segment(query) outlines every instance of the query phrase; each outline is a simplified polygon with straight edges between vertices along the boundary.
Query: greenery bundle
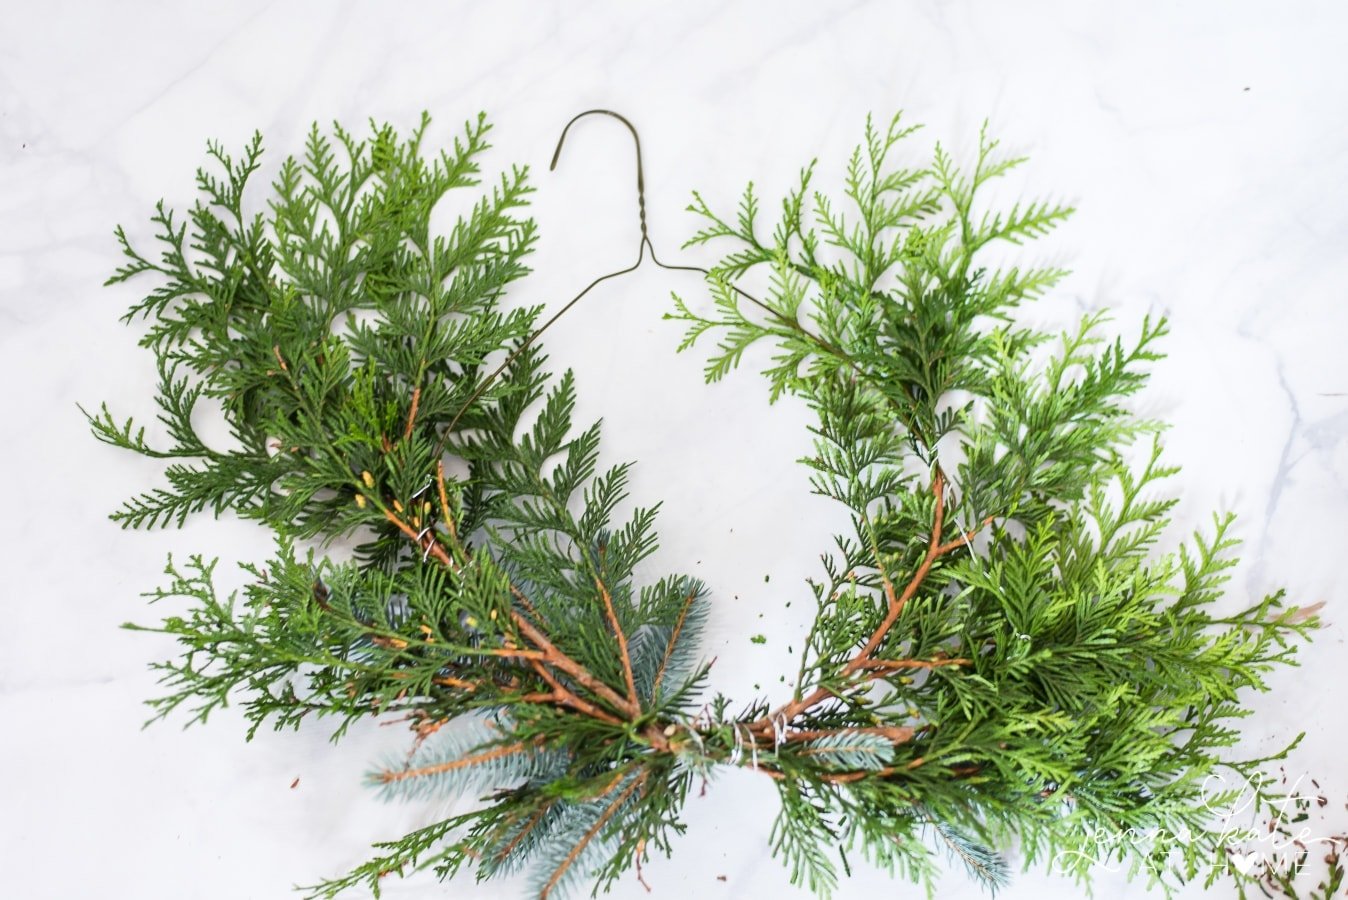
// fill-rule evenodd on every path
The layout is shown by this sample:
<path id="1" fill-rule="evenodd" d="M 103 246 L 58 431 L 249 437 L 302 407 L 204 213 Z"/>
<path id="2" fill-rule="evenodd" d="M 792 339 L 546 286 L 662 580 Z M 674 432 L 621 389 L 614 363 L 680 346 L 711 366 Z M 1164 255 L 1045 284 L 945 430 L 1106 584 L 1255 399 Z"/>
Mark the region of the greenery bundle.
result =
<path id="1" fill-rule="evenodd" d="M 365 716 L 404 716 L 415 733 L 409 754 L 380 764 L 370 778 L 389 797 L 481 796 L 478 807 L 381 845 L 376 859 L 310 890 L 318 897 L 429 867 L 445 878 L 472 867 L 481 878 L 528 869 L 539 897 L 557 896 L 588 878 L 601 890 L 654 851 L 669 852 L 688 790 L 724 766 L 750 767 L 775 782 L 782 798 L 772 846 L 798 883 L 827 896 L 852 854 L 929 886 L 944 855 L 994 888 L 1007 879 L 1001 846 L 1086 882 L 1093 862 L 1119 860 L 1163 884 L 1228 870 L 1228 854 L 1203 782 L 1221 767 L 1251 777 L 1263 761 L 1230 759 L 1245 691 L 1260 690 L 1315 620 L 1275 595 L 1234 616 L 1211 612 L 1234 558 L 1229 516 L 1167 556 L 1153 547 L 1171 512 L 1156 425 L 1127 411 L 1167 326 L 1149 320 L 1132 343 L 1104 339 L 1101 315 L 1058 337 L 1017 324 L 1012 313 L 1065 274 L 1056 268 L 988 268 L 983 248 L 1042 236 L 1072 211 L 1041 202 L 988 213 L 977 204 L 982 186 L 1019 164 L 985 137 L 964 170 L 941 148 L 930 166 L 903 168 L 892 157 L 910 127 L 871 128 L 847 167 L 843 199 L 814 191 L 808 166 L 765 237 L 752 187 L 729 217 L 694 195 L 705 226 L 691 241 L 729 248 L 706 278 L 712 304 L 675 303 L 687 340 L 714 340 L 706 377 L 726 377 L 753 343 L 771 342 L 770 396 L 801 398 L 814 412 L 813 487 L 852 514 L 809 587 L 818 606 L 792 694 L 776 701 L 702 696 L 708 669 L 697 653 L 711 591 L 688 574 L 637 577 L 656 545 L 653 504 L 618 522 L 629 466 L 598 470 L 599 426 L 574 423 L 575 379 L 550 375 L 534 337 L 540 312 L 504 304 L 538 236 L 524 209 L 530 188 L 523 167 L 499 176 L 447 235 L 431 232 L 431 211 L 448 193 L 476 187 L 489 125 L 479 116 L 448 151 L 423 149 L 426 120 L 406 139 L 385 125 L 364 138 L 313 129 L 302 155 L 282 162 L 264 212 L 247 215 L 243 197 L 261 163 L 260 136 L 236 159 L 212 144 L 212 167 L 197 173 L 202 198 L 183 218 L 161 205 L 154 216 L 160 252 L 142 255 L 118 229 L 127 262 L 110 281 L 146 278 L 155 286 L 126 316 L 147 321 L 166 447 L 104 407 L 89 419 L 100 441 L 168 461 L 167 486 L 138 495 L 112 516 L 125 527 L 175 526 L 202 509 L 258 519 L 277 534 L 274 558 L 251 566 L 241 595 L 220 596 L 204 556 L 173 564 L 153 598 L 176 606 L 156 629 L 178 638 L 182 654 L 158 665 L 165 691 L 151 706 L 196 722 L 235 702 L 256 729 L 332 720 L 335 740 Z M 208 445 L 193 422 L 204 400 L 220 405 L 233 437 L 229 449 Z M 1099 830 L 1185 834 L 1164 847 L 1120 840 L 1100 851 Z M 342 560 L 319 552 L 337 538 L 355 546 Z M 760 300 L 744 288 L 761 272 L 768 288 Z M 1134 465 L 1128 447 L 1151 441 Z"/>

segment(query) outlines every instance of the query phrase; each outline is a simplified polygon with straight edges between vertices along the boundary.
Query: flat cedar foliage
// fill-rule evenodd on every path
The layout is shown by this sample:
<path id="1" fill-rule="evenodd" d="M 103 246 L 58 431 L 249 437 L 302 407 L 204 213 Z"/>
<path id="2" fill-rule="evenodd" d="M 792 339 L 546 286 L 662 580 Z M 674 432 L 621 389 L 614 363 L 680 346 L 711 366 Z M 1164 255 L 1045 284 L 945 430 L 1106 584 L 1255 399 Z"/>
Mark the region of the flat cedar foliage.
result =
<path id="1" fill-rule="evenodd" d="M 1215 615 L 1236 545 L 1228 515 L 1168 555 L 1153 548 L 1176 502 L 1154 424 L 1128 411 L 1167 325 L 1150 319 L 1132 340 L 1107 338 L 1100 314 L 1061 336 L 1021 326 L 1012 313 L 1064 276 L 1059 268 L 991 268 L 979 261 L 986 246 L 1038 238 L 1072 211 L 1037 201 L 994 213 L 978 205 L 980 189 L 1018 164 L 985 136 L 963 168 L 942 148 L 928 166 L 900 166 L 897 145 L 914 129 L 868 125 L 836 198 L 812 189 L 812 164 L 766 223 L 752 186 L 727 213 L 694 194 L 703 227 L 691 240 L 725 252 L 708 276 L 709 303 L 675 303 L 687 347 L 709 345 L 708 380 L 729 376 L 751 344 L 771 345 L 770 397 L 795 396 L 815 413 L 812 486 L 850 511 L 852 529 L 836 537 L 809 589 L 818 605 L 791 696 L 742 700 L 706 696 L 698 643 L 714 591 L 686 574 L 636 574 L 656 547 L 654 502 L 618 522 L 630 466 L 599 470 L 599 425 L 574 422 L 575 379 L 552 375 L 532 335 L 541 313 L 505 302 L 536 241 L 526 169 L 480 177 L 489 125 L 479 116 L 447 150 L 428 152 L 424 121 L 406 138 L 381 125 L 361 139 L 342 129 L 311 130 L 302 154 L 283 161 L 262 206 L 260 135 L 235 158 L 214 144 L 190 211 L 155 210 L 155 252 L 142 252 L 118 229 L 126 261 L 110 280 L 148 285 L 125 319 L 148 323 L 142 343 L 156 358 L 161 444 L 104 407 L 88 419 L 102 442 L 168 461 L 166 485 L 131 498 L 112 518 L 131 529 L 175 525 L 203 510 L 257 519 L 277 535 L 273 559 L 245 566 L 248 584 L 236 596 L 217 593 L 210 558 L 172 561 L 154 598 L 170 610 L 155 629 L 180 641 L 152 708 L 197 722 L 234 703 L 255 730 L 328 721 L 335 741 L 364 717 L 404 718 L 415 733 L 408 753 L 379 763 L 369 778 L 389 798 L 481 797 L 475 809 L 378 845 L 375 859 L 307 890 L 317 898 L 429 867 L 446 879 L 469 867 L 481 878 L 527 870 L 540 898 L 587 886 L 601 891 L 656 850 L 669 854 L 687 794 L 727 766 L 751 767 L 780 791 L 772 848 L 799 884 L 827 896 L 857 858 L 929 886 L 945 859 L 996 889 L 1008 876 L 1000 847 L 1086 883 L 1096 862 L 1118 863 L 1164 886 L 1231 871 L 1213 811 L 1230 795 L 1204 790 L 1214 772 L 1252 780 L 1266 761 L 1229 759 L 1245 697 L 1291 657 L 1315 619 L 1275 595 L 1238 614 Z M 432 209 L 448 194 L 466 191 L 478 198 L 447 235 L 431 232 Z M 193 423 L 203 400 L 223 409 L 231 447 L 210 446 Z M 1186 836 L 1160 847 L 1099 837 L 1130 830 Z"/>

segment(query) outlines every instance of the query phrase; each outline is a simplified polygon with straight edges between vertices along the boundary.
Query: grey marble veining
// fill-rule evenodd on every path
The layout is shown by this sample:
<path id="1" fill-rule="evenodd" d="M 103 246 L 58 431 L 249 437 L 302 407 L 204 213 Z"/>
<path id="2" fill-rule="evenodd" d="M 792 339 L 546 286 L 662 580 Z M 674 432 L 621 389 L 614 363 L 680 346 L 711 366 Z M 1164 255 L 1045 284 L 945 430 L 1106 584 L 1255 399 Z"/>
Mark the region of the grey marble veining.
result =
<path id="1" fill-rule="evenodd" d="M 207 138 L 236 147 L 261 128 L 273 168 L 315 120 L 414 122 L 422 108 L 436 116 L 432 139 L 446 139 L 463 119 L 485 108 L 497 126 L 491 163 L 533 165 L 542 240 L 516 301 L 556 304 L 636 253 L 631 148 L 621 130 L 593 121 L 576 130 L 557 173 L 545 171 L 560 126 L 577 110 L 606 105 L 634 119 L 645 143 L 652 236 L 665 258 L 707 261 L 705 253 L 677 249 L 695 225 L 682 210 L 693 187 L 729 204 L 750 177 L 771 197 L 787 188 L 800 165 L 818 155 L 824 177 L 835 179 L 868 114 L 902 110 L 927 126 L 908 151 L 921 160 L 936 139 L 966 155 L 985 117 L 1006 145 L 1033 158 L 998 194 L 1072 199 L 1081 210 L 1062 230 L 1022 252 L 1075 270 L 1057 292 L 1025 312 L 1033 321 L 1066 324 L 1084 310 L 1110 307 L 1125 334 L 1148 312 L 1169 314 L 1173 330 L 1139 410 L 1168 419 L 1168 459 L 1184 466 L 1174 541 L 1222 509 L 1237 512 L 1246 555 L 1231 586 L 1233 608 L 1284 585 L 1296 603 L 1325 602 L 1326 627 L 1295 669 L 1254 702 L 1247 747 L 1264 752 L 1307 732 L 1287 771 L 1315 776 L 1331 799 L 1324 827 L 1348 830 L 1342 571 L 1348 510 L 1348 315 L 1343 276 L 1348 252 L 1348 80 L 1341 49 L 1348 9 L 1336 3 L 1129 4 L 932 2 L 428 3 L 7 3 L 0 4 L 0 334 L 4 578 L 0 656 L 0 849 L 6 897 L 38 898 L 274 898 L 363 860 L 368 843 L 421 824 L 444 809 L 381 804 L 360 782 L 368 763 L 406 741 L 405 731 L 368 726 L 335 749 L 318 728 L 244 741 L 238 717 L 226 712 L 207 728 L 139 727 L 155 687 L 145 665 L 172 652 L 167 641 L 116 628 L 153 615 L 136 595 L 154 584 L 166 553 L 208 552 L 231 562 L 265 555 L 268 538 L 246 522 L 197 520 L 182 532 L 124 533 L 104 518 L 127 494 L 152 482 L 160 467 L 94 443 L 74 405 L 110 400 L 118 413 L 150 418 L 151 362 L 117 319 L 139 286 L 99 287 L 117 262 L 113 224 L 145 239 L 154 201 L 187 206 Z M 693 277 L 646 269 L 597 293 L 549 335 L 552 358 L 578 371 L 583 419 L 604 414 L 609 459 L 639 459 L 635 494 L 664 501 L 662 565 L 694 568 L 718 600 L 708 642 L 717 688 L 737 697 L 784 691 L 809 605 L 803 584 L 839 517 L 806 492 L 804 413 L 789 403 L 770 409 L 754 376 L 703 387 L 697 355 L 676 356 L 677 329 L 659 319 L 673 291 L 698 296 Z M 767 779 L 736 771 L 691 800 L 674 858 L 647 866 L 654 897 L 799 897 L 765 849 L 777 799 Z M 392 897 L 519 896 L 519 884 L 388 882 Z M 1077 897 L 1072 886 L 1036 871 L 1019 878 L 1005 898 Z M 839 897 L 908 895 L 860 863 Z M 1102 872 L 1098 897 L 1141 897 L 1142 886 Z M 958 872 L 941 885 L 941 897 L 981 896 Z M 648 896 L 629 878 L 615 896 Z"/>

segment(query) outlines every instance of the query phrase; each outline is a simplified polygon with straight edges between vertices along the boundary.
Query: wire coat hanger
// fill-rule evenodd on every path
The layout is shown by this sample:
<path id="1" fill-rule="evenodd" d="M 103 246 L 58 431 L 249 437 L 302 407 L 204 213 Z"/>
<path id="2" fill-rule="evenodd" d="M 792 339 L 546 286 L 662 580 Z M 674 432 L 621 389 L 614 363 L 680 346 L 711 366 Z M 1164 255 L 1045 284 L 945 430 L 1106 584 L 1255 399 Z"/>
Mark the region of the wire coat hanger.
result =
<path id="1" fill-rule="evenodd" d="M 624 116 L 612 110 L 595 108 L 577 114 L 563 127 L 548 170 L 555 172 L 570 128 L 583 118 L 596 115 L 608 116 L 620 122 L 631 134 L 634 144 L 636 159 L 636 188 L 640 233 L 637 258 L 628 266 L 602 275 L 594 279 L 532 333 L 494 370 L 477 387 L 446 427 L 441 445 L 465 413 L 506 370 L 555 323 L 573 308 L 595 288 L 606 281 L 628 274 L 640 268 L 649 252 L 650 260 L 658 267 L 672 271 L 686 271 L 711 276 L 710 270 L 698 266 L 670 264 L 659 259 L 649 235 L 646 209 L 644 167 L 639 134 L 631 122 Z M 775 310 L 733 285 L 728 285 L 739 295 L 779 317 Z"/>

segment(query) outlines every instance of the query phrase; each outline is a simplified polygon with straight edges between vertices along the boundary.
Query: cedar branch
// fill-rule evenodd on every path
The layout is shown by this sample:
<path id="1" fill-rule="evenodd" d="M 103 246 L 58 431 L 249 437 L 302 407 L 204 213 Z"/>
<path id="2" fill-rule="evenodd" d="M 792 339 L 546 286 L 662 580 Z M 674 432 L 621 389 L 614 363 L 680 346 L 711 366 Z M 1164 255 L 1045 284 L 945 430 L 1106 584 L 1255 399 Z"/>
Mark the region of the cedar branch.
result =
<path id="1" fill-rule="evenodd" d="M 879 627 L 875 630 L 860 653 L 855 656 L 843 669 L 843 675 L 849 675 L 854 672 L 871 657 L 897 620 L 906 604 L 921 586 L 936 559 L 941 555 L 941 539 L 944 516 L 944 476 L 938 466 L 934 472 L 932 488 L 934 499 L 934 519 L 928 552 L 900 596 L 896 598 L 890 595 L 887 615 Z"/>
<path id="2" fill-rule="evenodd" d="M 625 711 L 630 710 L 630 704 L 581 665 L 558 648 L 544 634 L 517 611 L 512 610 L 510 614 L 513 621 L 524 637 L 539 648 L 538 652 L 508 648 L 494 649 L 486 652 L 492 655 L 541 661 L 565 673 L 577 683 L 617 709 Z M 384 510 L 385 518 L 439 562 L 456 572 L 460 569 L 430 532 L 423 536 L 391 510 Z M 557 700 L 592 715 L 596 708 L 567 691 L 564 695 L 559 695 Z M 618 720 L 605 714 L 593 717 L 618 725 Z"/>
<path id="3" fill-rule="evenodd" d="M 933 524 L 927 551 L 921 563 L 901 593 L 896 592 L 881 563 L 880 570 L 888 604 L 885 617 L 869 638 L 863 648 L 844 665 L 839 674 L 844 679 L 849 679 L 861 670 L 881 668 L 902 668 L 905 662 L 909 668 L 931 668 L 921 661 L 883 661 L 878 666 L 872 657 L 900 616 L 907 603 L 918 591 L 938 559 L 964 544 L 993 519 L 989 516 L 977 527 L 948 542 L 943 543 L 945 476 L 938 466 L 933 472 L 932 489 L 934 500 Z M 750 724 L 750 730 L 760 735 L 772 731 L 774 721 L 790 722 L 806 710 L 836 694 L 833 689 L 821 685 L 808 695 L 780 707 L 768 715 Z"/>

